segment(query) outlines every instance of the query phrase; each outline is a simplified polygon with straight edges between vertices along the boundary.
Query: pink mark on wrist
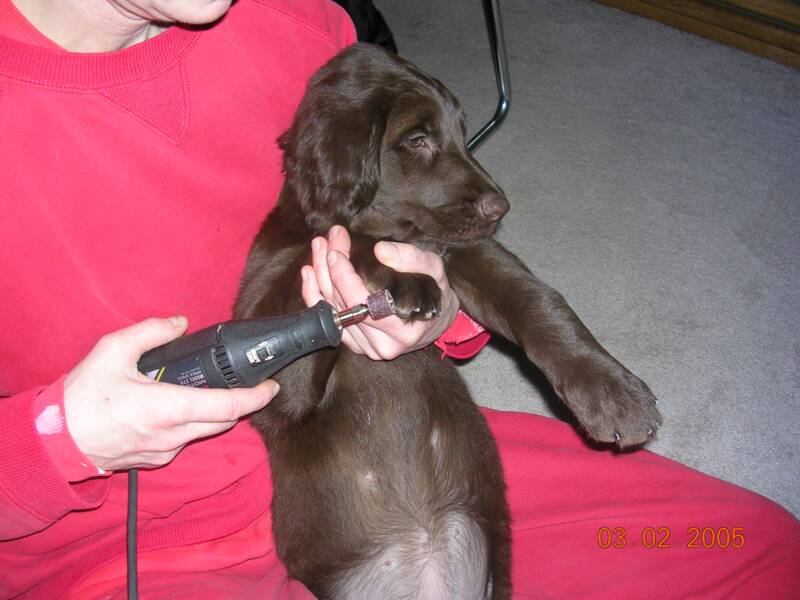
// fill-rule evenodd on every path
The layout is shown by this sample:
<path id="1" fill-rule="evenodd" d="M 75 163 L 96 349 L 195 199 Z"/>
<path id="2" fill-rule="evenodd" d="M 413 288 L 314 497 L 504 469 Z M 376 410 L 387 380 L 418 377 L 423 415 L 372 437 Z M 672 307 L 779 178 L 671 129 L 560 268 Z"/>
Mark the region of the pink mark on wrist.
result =
<path id="1" fill-rule="evenodd" d="M 42 435 L 53 435 L 60 434 L 64 429 L 64 417 L 59 405 L 47 405 L 36 418 L 35 421 L 37 432 Z"/>

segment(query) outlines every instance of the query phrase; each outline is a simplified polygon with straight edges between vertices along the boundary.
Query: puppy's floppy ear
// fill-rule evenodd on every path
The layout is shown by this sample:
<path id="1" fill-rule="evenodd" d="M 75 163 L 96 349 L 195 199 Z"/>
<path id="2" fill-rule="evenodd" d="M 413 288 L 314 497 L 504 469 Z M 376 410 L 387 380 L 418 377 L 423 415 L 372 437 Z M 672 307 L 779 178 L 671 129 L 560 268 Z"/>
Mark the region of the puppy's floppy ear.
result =
<path id="1" fill-rule="evenodd" d="M 310 228 L 322 234 L 335 224 L 349 225 L 353 217 L 372 201 L 378 188 L 380 177 L 380 154 L 388 110 L 379 90 L 365 88 L 357 73 L 340 73 L 330 64 L 311 81 L 291 127 L 278 141 L 284 155 L 285 191 L 295 196 Z M 339 65 L 340 71 L 347 65 Z"/>

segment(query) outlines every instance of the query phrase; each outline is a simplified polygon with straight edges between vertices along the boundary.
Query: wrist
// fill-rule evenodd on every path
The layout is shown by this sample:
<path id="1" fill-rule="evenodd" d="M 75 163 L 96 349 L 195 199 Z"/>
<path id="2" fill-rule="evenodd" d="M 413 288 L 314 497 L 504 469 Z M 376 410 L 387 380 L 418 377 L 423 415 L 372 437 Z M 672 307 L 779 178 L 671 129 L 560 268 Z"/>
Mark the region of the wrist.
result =
<path id="1" fill-rule="evenodd" d="M 76 444 L 67 425 L 64 406 L 64 382 L 67 376 L 62 376 L 53 384 L 38 394 L 33 403 L 33 412 L 34 424 L 44 447 L 53 463 L 62 474 L 66 481 L 74 482 L 81 481 L 93 477 L 108 475 L 106 471 L 95 466 L 90 459 L 86 457 Z"/>

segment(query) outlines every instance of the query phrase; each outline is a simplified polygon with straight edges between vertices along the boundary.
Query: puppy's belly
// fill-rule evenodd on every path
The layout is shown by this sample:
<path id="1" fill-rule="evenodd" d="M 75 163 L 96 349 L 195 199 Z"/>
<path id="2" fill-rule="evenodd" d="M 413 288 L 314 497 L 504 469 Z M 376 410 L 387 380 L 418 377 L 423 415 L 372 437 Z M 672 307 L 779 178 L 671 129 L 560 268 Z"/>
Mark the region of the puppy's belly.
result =
<path id="1" fill-rule="evenodd" d="M 487 458 L 493 456 L 493 442 L 483 419 L 451 365 L 441 362 L 436 351 L 422 351 L 387 362 L 374 362 L 344 351 L 329 379 L 324 398 L 314 416 L 280 434 L 269 443 L 275 480 L 274 514 L 276 543 L 291 575 L 309 584 L 321 569 L 330 573 L 314 592 L 329 597 L 481 598 L 487 589 L 487 536 L 478 523 L 485 507 L 481 503 L 493 485 L 483 479 L 499 468 Z"/>

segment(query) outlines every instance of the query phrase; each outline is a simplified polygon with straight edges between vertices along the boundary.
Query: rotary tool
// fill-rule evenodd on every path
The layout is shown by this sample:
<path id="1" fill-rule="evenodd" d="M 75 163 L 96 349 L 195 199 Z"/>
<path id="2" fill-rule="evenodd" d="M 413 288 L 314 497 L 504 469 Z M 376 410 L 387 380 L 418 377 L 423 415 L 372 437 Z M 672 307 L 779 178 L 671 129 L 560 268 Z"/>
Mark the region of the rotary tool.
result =
<path id="1" fill-rule="evenodd" d="M 368 296 L 366 302 L 340 312 L 335 311 L 331 305 L 321 300 L 316 305 L 298 313 L 277 317 L 224 322 L 182 337 L 147 352 L 139 359 L 138 369 L 155 380 L 186 386 L 220 388 L 253 387 L 295 360 L 321 348 L 338 346 L 341 341 L 343 328 L 360 322 L 369 317 L 378 320 L 393 314 L 395 310 L 393 299 L 387 289 Z"/>
<path id="2" fill-rule="evenodd" d="M 138 370 L 155 380 L 186 386 L 220 388 L 253 387 L 271 376 L 295 360 L 322 348 L 338 346 L 341 341 L 343 328 L 364 321 L 367 317 L 378 320 L 394 314 L 395 306 L 389 290 L 383 290 L 369 296 L 365 303 L 337 312 L 326 301 L 320 301 L 314 306 L 294 314 L 277 317 L 223 322 L 177 339 L 142 354 L 138 364 Z M 127 554 L 128 600 L 138 600 L 137 531 L 138 469 L 129 469 L 128 477 Z"/>

